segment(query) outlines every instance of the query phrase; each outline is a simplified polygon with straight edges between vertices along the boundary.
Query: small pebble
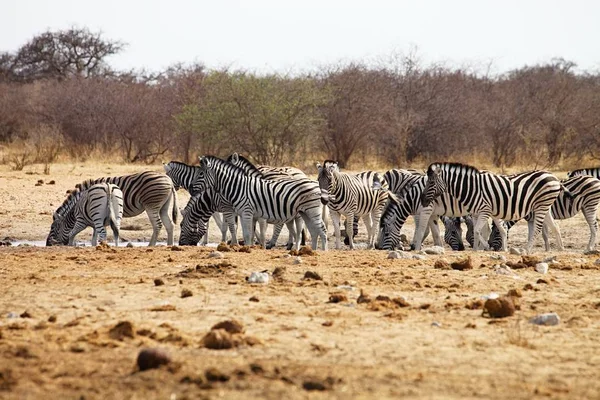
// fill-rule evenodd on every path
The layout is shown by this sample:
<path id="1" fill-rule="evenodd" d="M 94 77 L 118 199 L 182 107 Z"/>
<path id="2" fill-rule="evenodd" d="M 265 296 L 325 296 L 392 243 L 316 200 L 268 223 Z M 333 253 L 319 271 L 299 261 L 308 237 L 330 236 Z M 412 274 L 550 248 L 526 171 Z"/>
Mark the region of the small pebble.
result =
<path id="1" fill-rule="evenodd" d="M 433 321 L 435 322 L 432 322 L 431 326 L 440 328 L 443 325 L 439 322 L 437 321 Z"/>
<path id="2" fill-rule="evenodd" d="M 548 264 L 544 262 L 543 262 L 535 265 L 535 269 L 538 273 L 542 274 L 546 274 L 548 271 Z"/>
<path id="3" fill-rule="evenodd" d="M 520 255 L 522 254 L 520 249 L 512 247 L 510 248 L 509 249 L 509 253 L 512 255 Z"/>
<path id="4" fill-rule="evenodd" d="M 127 248 L 131 248 L 135 246 L 130 242 L 128 242 L 126 246 Z"/>
<path id="5" fill-rule="evenodd" d="M 541 314 L 534 317 L 529 320 L 530 323 L 538 325 L 551 326 L 558 325 L 560 322 L 560 317 L 555 313 L 547 313 L 545 314 Z"/>
<path id="6" fill-rule="evenodd" d="M 424 251 L 426 254 L 433 255 L 439 255 L 444 254 L 444 248 L 440 246 L 434 246 L 424 249 Z"/>
<path id="7" fill-rule="evenodd" d="M 250 283 L 255 283 L 268 284 L 269 282 L 269 274 L 265 272 L 252 272 L 250 276 L 246 278 L 247 282 Z"/>
<path id="8" fill-rule="evenodd" d="M 144 349 L 139 352 L 137 359 L 137 364 L 141 372 L 142 371 L 157 368 L 162 365 L 165 365 L 171 362 L 171 359 L 169 355 L 165 350 L 159 349 L 153 348 L 155 349 Z"/>
<path id="9" fill-rule="evenodd" d="M 218 251 L 211 251 L 213 252 L 209 253 L 208 258 L 215 258 L 220 259 L 224 258 L 224 256 L 222 252 Z"/>
<path id="10" fill-rule="evenodd" d="M 301 257 L 300 258 L 299 256 L 294 258 L 293 263 L 295 265 L 302 264 L 303 261 Z"/>

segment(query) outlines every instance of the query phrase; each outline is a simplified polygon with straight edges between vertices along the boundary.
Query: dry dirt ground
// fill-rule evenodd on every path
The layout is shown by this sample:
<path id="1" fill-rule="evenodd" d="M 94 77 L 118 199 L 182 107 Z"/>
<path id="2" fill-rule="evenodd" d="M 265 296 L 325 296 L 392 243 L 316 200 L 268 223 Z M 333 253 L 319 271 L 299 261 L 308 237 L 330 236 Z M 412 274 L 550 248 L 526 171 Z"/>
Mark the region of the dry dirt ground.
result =
<path id="1" fill-rule="evenodd" d="M 582 217 L 560 223 L 568 252 L 556 253 L 558 262 L 543 276 L 532 268 L 515 269 L 512 276 L 496 273 L 491 253 L 462 252 L 404 260 L 389 260 L 385 251 L 329 251 L 301 257 L 300 265 L 282 249 L 224 253 L 224 259 L 207 258 L 213 248 L 134 247 L 84 248 L 1 247 L 0 256 L 0 398 L 102 398 L 119 399 L 268 398 L 272 399 L 325 398 L 600 398 L 600 265 L 594 263 L 598 257 L 582 255 L 589 232 Z M 140 167 L 112 167 L 105 165 L 55 165 L 50 176 L 38 175 L 39 165 L 19 173 L 0 166 L 0 240 L 6 236 L 21 240 L 45 240 L 54 210 L 63 200 L 65 191 L 84 178 L 140 171 Z M 502 294 L 519 288 L 518 309 L 512 317 L 497 319 L 482 316 L 481 297 L 492 292 Z M 227 349 L 206 349 L 204 338 L 214 324 L 235 318 L 243 325 L 244 333 L 228 337 L 225 331 L 217 331 Z M 157 369 L 137 371 L 137 352 L 147 347 L 165 349 L 173 361 Z M 130 241 L 149 237 L 150 230 L 145 216 L 124 221 L 122 235 Z M 434 268 L 435 260 L 455 261 L 470 256 L 474 269 L 461 271 Z M 538 326 L 527 322 L 532 316 L 553 311 L 562 317 L 558 326 Z M 268 284 L 248 284 L 245 279 L 252 271 L 279 271 Z M 511 231 L 511 244 L 522 246 L 526 228 L 523 223 Z M 323 279 L 303 279 L 307 271 L 314 271 Z M 374 301 L 357 303 L 361 290 Z M 509 261 L 520 261 L 520 256 L 505 254 Z M 396 301 L 374 300 L 379 294 Z M 180 208 L 188 197 L 180 194 Z M 211 242 L 219 239 L 213 228 Z M 88 230 L 79 237 L 89 241 Z M 546 257 L 539 246 L 537 256 Z M 366 240 L 362 230 L 357 240 Z"/>

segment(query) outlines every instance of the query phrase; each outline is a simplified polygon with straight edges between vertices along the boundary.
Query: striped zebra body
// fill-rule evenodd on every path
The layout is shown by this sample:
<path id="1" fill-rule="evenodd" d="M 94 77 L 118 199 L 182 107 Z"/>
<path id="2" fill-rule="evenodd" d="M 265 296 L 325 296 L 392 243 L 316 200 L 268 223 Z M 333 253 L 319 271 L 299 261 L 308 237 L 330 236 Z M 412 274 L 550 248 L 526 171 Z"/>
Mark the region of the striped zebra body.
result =
<path id="1" fill-rule="evenodd" d="M 166 228 L 168 245 L 173 245 L 173 229 L 176 222 L 178 213 L 176 192 L 172 181 L 167 175 L 152 171 L 146 171 L 139 173 L 116 177 L 105 177 L 85 181 L 75 186 L 80 190 L 86 190 L 91 186 L 98 183 L 111 183 L 118 186 L 123 194 L 123 218 L 135 217 L 145 211 L 153 228 L 153 233 L 148 245 L 155 246 L 162 224 Z"/>
<path id="2" fill-rule="evenodd" d="M 415 233 L 411 247 L 419 250 L 428 226 L 432 233 L 435 245 L 443 246 L 437 221 L 440 216 L 453 217 L 460 217 L 468 214 L 467 209 L 455 198 L 447 194 L 442 195 L 427 207 L 423 207 L 420 200 L 427 183 L 427 176 L 421 176 L 409 187 L 404 189 L 399 196 L 391 195 L 381 219 L 380 241 L 380 248 L 391 250 L 400 245 L 401 230 L 409 215 L 415 216 Z"/>
<path id="3" fill-rule="evenodd" d="M 583 175 L 587 175 L 597 178 L 595 179 L 600 179 L 600 167 L 595 167 L 597 168 L 592 168 L 580 169 L 568 172 L 567 177 L 570 178 L 576 176 Z"/>
<path id="4" fill-rule="evenodd" d="M 562 186 L 559 180 L 553 175 L 544 171 L 535 171 L 507 176 L 480 171 L 470 166 L 453 163 L 435 163 L 430 165 L 427 172 L 428 178 L 427 185 L 421 199 L 424 206 L 428 205 L 436 198 L 446 192 L 457 198 L 473 215 L 477 217 L 474 229 L 474 249 L 476 250 L 489 247 L 482 235 L 482 229 L 491 216 L 497 226 L 501 220 L 518 220 L 533 212 L 533 225 L 530 230 L 527 251 L 531 252 L 535 238 L 540 231 L 546 219 L 555 226 L 549 211 L 552 204 L 559 194 Z M 503 250 L 506 250 L 506 232 L 503 227 L 499 227 L 503 240 Z"/>
<path id="5" fill-rule="evenodd" d="M 600 205 L 600 180 L 588 174 L 583 175 L 574 175 L 562 182 L 565 188 L 572 194 L 572 198 L 568 196 L 566 192 L 562 191 L 551 206 L 550 213 L 555 220 L 563 220 L 576 216 L 581 210 L 590 230 L 590 238 L 585 251 L 590 251 L 595 248 L 598 225 L 596 217 L 598 209 Z M 501 238 L 499 230 L 495 227 L 493 227 L 489 242 L 490 247 L 495 250 L 500 249 Z M 553 227 L 544 225 L 542 232 L 546 250 L 550 249 L 548 237 L 548 230 Z M 507 231 L 518 222 L 513 220 L 505 222 L 506 229 Z M 531 224 L 531 215 L 527 215 L 525 219 Z M 561 240 L 558 245 L 562 246 Z"/>
<path id="6" fill-rule="evenodd" d="M 350 249 L 354 249 L 353 238 L 349 233 L 353 231 L 353 222 L 355 217 L 363 217 L 368 233 L 368 247 L 373 249 L 379 228 L 380 218 L 388 196 L 387 185 L 383 180 L 383 190 L 374 190 L 373 185 L 376 172 L 368 171 L 354 175 L 340 172 L 337 163 L 327 159 L 323 165 L 317 164 L 319 173 L 318 180 L 321 191 L 321 202 L 329 207 L 334 227 L 336 242 L 336 250 L 341 248 L 340 218 L 343 214 L 346 218 L 346 232 L 348 236 Z"/>
<path id="7" fill-rule="evenodd" d="M 166 173 L 172 180 L 176 189 L 182 188 L 189 192 L 191 196 L 200 194 L 198 190 L 194 185 L 197 178 L 196 176 L 198 167 L 175 161 L 171 161 L 168 163 L 162 163 Z M 232 209 L 228 209 L 224 207 L 219 212 L 215 212 L 212 216 L 220 230 L 222 235 L 221 242 L 227 242 L 227 230 L 232 234 L 232 239 L 231 244 L 238 244 L 236 235 L 237 229 L 235 222 L 235 217 L 232 213 Z M 206 222 L 206 233 L 202 241 L 204 246 L 208 244 L 208 221 Z"/>
<path id="8" fill-rule="evenodd" d="M 300 179 L 308 179 L 306 175 L 297 168 L 289 167 L 256 166 L 243 156 L 236 153 L 234 153 L 227 158 L 227 162 L 245 171 L 247 175 L 258 179 L 273 180 Z M 265 234 L 265 229 L 266 225 L 263 221 L 259 221 L 259 242 L 268 249 L 275 247 L 284 224 L 279 223 L 274 225 L 274 229 L 272 237 L 268 243 L 266 243 Z M 289 238 L 286 248 L 291 249 L 295 241 L 298 240 L 295 236 L 296 227 L 290 223 L 286 223 L 289 231 Z M 298 216 L 295 222 L 303 232 L 301 244 L 304 245 L 304 239 L 305 235 L 302 218 Z"/>
<path id="9" fill-rule="evenodd" d="M 205 237 L 208 229 L 208 220 L 217 212 L 228 211 L 224 215 L 228 218 L 235 218 L 234 214 L 229 212 L 232 208 L 231 204 L 227 202 L 221 195 L 210 189 L 192 196 L 182 212 L 183 218 L 180 226 L 181 228 L 179 241 L 179 245 L 187 245 L 196 246 L 199 242 L 201 238 Z M 229 227 L 235 227 L 235 221 L 225 221 Z M 231 232 L 232 238 L 237 236 L 235 230 Z"/>
<path id="10" fill-rule="evenodd" d="M 46 246 L 59 245 L 74 245 L 75 236 L 90 225 L 93 229 L 92 245 L 96 246 L 98 236 L 101 242 L 106 240 L 106 226 L 111 226 L 116 246 L 118 246 L 120 224 L 123 213 L 123 194 L 117 185 L 103 183 L 93 185 L 82 191 L 77 189 L 69 193 L 68 197 L 53 215 L 53 222 L 46 242 Z"/>
<path id="11" fill-rule="evenodd" d="M 298 215 L 302 217 L 311 234 L 313 250 L 317 248 L 318 237 L 322 239 L 322 248 L 327 249 L 327 238 L 321 216 L 321 209 L 318 186 L 315 182 L 308 179 L 290 179 L 271 181 L 249 176 L 241 169 L 224 160 L 211 156 L 200 157 L 200 177 L 197 182 L 200 189 L 204 190 L 211 188 L 222 195 L 233 207 L 236 213 L 241 216 L 244 238 L 247 243 L 251 241 L 253 234 L 253 218 L 262 218 L 271 223 L 285 223 L 296 219 Z M 296 226 L 296 237 L 300 237 L 302 231 Z M 295 246 L 297 251 L 301 245 L 297 240 Z"/>

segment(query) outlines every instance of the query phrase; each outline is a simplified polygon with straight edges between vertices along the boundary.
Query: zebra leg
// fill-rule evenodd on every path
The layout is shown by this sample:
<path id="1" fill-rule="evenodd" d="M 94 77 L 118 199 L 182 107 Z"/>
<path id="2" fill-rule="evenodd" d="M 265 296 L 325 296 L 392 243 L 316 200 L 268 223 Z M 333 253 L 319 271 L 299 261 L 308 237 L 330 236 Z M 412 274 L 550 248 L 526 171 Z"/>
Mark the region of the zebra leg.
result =
<path id="1" fill-rule="evenodd" d="M 162 226 L 162 224 L 159 215 L 154 211 L 147 210 L 147 213 L 151 224 L 153 229 L 153 231 L 152 235 L 150 239 L 149 246 L 155 246 L 158 236 L 158 234 Z"/>
<path id="2" fill-rule="evenodd" d="M 493 219 L 493 223 L 497 228 L 502 241 L 501 251 L 507 251 L 507 231 L 502 220 L 498 219 Z M 482 234 L 482 239 L 484 243 L 488 245 L 487 249 L 489 249 L 489 234 Z M 482 232 L 485 230 L 489 230 L 489 225 L 486 220 L 485 224 L 482 228 Z M 487 227 L 488 229 L 484 229 Z"/>
<path id="3" fill-rule="evenodd" d="M 78 234 L 85 229 L 88 226 L 84 221 L 77 219 L 74 226 L 69 234 L 69 239 L 68 244 L 69 246 L 73 246 L 75 245 L 75 241 L 74 240 L 77 234 Z M 94 246 L 97 244 L 93 244 Z"/>
<path id="4" fill-rule="evenodd" d="M 596 238 L 598 227 L 598 223 L 596 217 L 597 210 L 598 208 L 598 204 L 591 206 L 586 205 L 583 209 L 583 213 L 590 230 L 590 239 L 586 251 L 590 251 L 594 250 L 596 243 Z"/>
<path id="5" fill-rule="evenodd" d="M 431 217 L 433 211 L 432 207 L 420 207 L 415 216 L 415 232 L 413 240 L 414 248 L 416 250 L 420 250 L 423 242 L 429 230 L 429 221 Z"/>
<path id="6" fill-rule="evenodd" d="M 210 220 L 208 220 L 206 224 L 206 230 L 205 234 L 202 239 L 202 244 L 203 246 L 207 246 L 209 240 L 209 236 Z"/>
<path id="7" fill-rule="evenodd" d="M 266 219 L 262 218 L 258 218 L 259 231 L 258 240 L 259 244 L 262 248 L 266 248 L 266 237 L 267 223 Z"/>
<path id="8" fill-rule="evenodd" d="M 167 232 L 167 245 L 171 247 L 174 243 L 174 224 L 171 218 L 172 203 L 176 201 L 174 196 L 171 196 L 168 201 L 166 201 L 161 208 L 159 213 L 160 219 L 165 228 Z M 156 232 L 155 243 L 158 236 L 158 233 L 160 229 L 160 225 Z M 208 233 L 208 226 L 207 228 L 207 235 Z"/>
<path id="9" fill-rule="evenodd" d="M 546 215 L 549 211 L 549 207 L 544 209 L 534 211 L 529 226 L 528 242 L 526 248 L 527 254 L 531 254 L 535 240 L 539 234 L 543 226 Z"/>
<path id="10" fill-rule="evenodd" d="M 222 236 L 222 237 L 221 241 L 226 243 L 227 239 L 227 225 L 225 222 L 222 214 L 218 212 L 215 212 L 212 216 L 212 217 L 219 228 L 221 232 Z M 208 234 L 208 229 L 207 232 Z"/>
<path id="11" fill-rule="evenodd" d="M 551 229 L 556 238 L 559 251 L 564 251 L 564 248 L 560 231 L 559 227 L 550 212 L 548 212 L 545 218 L 544 223 L 542 230 L 542 234 L 544 239 L 545 247 L 546 251 L 550 251 L 550 247 L 548 237 L 548 230 Z"/>
<path id="12" fill-rule="evenodd" d="M 431 231 L 434 242 L 434 245 L 437 246 L 443 247 L 443 242 L 441 238 L 439 226 L 437 222 L 439 218 L 439 216 L 435 215 L 432 214 L 429 218 L 428 226 Z M 462 241 L 462 238 L 459 239 Z"/>
<path id="13" fill-rule="evenodd" d="M 272 236 L 270 240 L 266 245 L 266 249 L 270 249 L 275 247 L 283 226 L 284 225 L 280 223 L 274 225 L 274 228 Z M 290 230 L 290 226 L 288 225 L 287 225 L 289 233 L 288 243 L 287 243 L 291 250 L 291 246 L 290 243 L 293 243 L 292 230 Z"/>
<path id="14" fill-rule="evenodd" d="M 485 224 L 488 224 L 489 215 L 486 213 L 480 214 L 475 217 L 476 222 L 474 226 L 474 250 L 488 250 L 489 246 L 486 239 L 483 238 L 482 233 Z M 503 236 L 503 248 L 505 251 L 506 244 L 505 240 L 507 236 Z"/>
<path id="15" fill-rule="evenodd" d="M 338 212 L 331 210 L 330 209 L 330 214 L 332 221 L 332 222 L 334 229 L 335 241 L 336 239 L 335 247 L 338 251 L 341 247 L 341 242 L 340 221 L 341 217 Z"/>
<path id="16" fill-rule="evenodd" d="M 91 242 L 92 246 L 96 246 L 98 244 L 97 237 L 97 232 L 96 228 L 93 228 L 93 232 Z"/>
<path id="17" fill-rule="evenodd" d="M 224 212 L 223 215 L 225 222 L 224 220 L 224 225 L 226 225 L 229 229 L 231 236 L 231 245 L 238 245 L 237 234 L 236 216 L 234 213 L 230 212 Z M 226 241 L 226 237 L 225 235 L 225 239 Z"/>
<path id="18" fill-rule="evenodd" d="M 291 222 L 288 226 L 288 228 L 290 231 L 290 236 L 291 238 L 292 234 L 293 231 L 294 233 L 295 238 L 295 243 L 292 244 L 297 252 L 300 248 L 300 240 L 304 227 L 303 220 L 301 216 L 298 216 L 297 218 L 292 221 Z M 295 232 L 294 232 L 294 228 L 295 228 Z"/>
<path id="19" fill-rule="evenodd" d="M 345 223 L 346 233 L 352 232 L 353 226 L 354 214 L 348 214 L 346 217 Z M 349 248 L 354 250 L 354 246 L 352 234 L 348 234 L 349 242 Z"/>
<path id="20" fill-rule="evenodd" d="M 244 241 L 246 245 L 251 245 L 254 237 L 254 219 L 252 214 L 246 213 L 241 215 L 241 222 Z"/>
<path id="21" fill-rule="evenodd" d="M 309 231 L 311 236 L 311 245 L 313 250 L 317 250 L 318 240 L 319 236 L 321 238 L 321 242 L 322 250 L 327 250 L 327 237 L 325 225 L 322 219 L 320 209 L 316 212 L 309 210 L 306 212 L 300 212 L 300 215 Z M 336 221 L 331 217 L 335 227 Z M 338 222 L 338 230 L 339 228 L 339 220 Z M 332 214 L 333 217 L 333 211 Z"/>
<path id="22" fill-rule="evenodd" d="M 367 231 L 368 237 L 367 244 L 367 248 L 371 250 L 374 246 L 373 233 L 373 224 L 371 212 L 363 216 L 363 218 Z M 353 218 L 354 221 L 357 218 Z M 354 227 L 353 225 L 353 229 L 354 231 Z"/>

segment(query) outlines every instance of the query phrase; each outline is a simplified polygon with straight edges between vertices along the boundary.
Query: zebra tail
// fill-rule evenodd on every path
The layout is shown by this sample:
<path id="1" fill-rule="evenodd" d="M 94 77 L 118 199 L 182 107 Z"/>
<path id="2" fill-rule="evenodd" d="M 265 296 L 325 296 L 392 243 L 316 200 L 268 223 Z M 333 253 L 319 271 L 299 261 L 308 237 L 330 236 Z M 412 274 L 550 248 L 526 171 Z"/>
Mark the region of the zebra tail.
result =
<path id="1" fill-rule="evenodd" d="M 108 188 L 108 208 L 109 220 L 110 226 L 113 232 L 118 234 L 119 230 L 119 224 L 116 215 L 116 211 L 114 207 L 118 202 L 116 198 L 114 198 L 114 193 L 109 183 Z"/>
<path id="2" fill-rule="evenodd" d="M 173 186 L 171 190 L 172 192 L 172 219 L 174 224 L 177 224 L 178 215 L 179 215 L 177 204 L 177 195 L 176 191 L 174 187 Z"/>
<path id="3" fill-rule="evenodd" d="M 565 198 L 572 201 L 572 199 L 573 201 L 578 194 L 579 193 L 574 193 L 570 191 L 561 183 L 561 189 L 564 193 L 565 194 Z"/>

